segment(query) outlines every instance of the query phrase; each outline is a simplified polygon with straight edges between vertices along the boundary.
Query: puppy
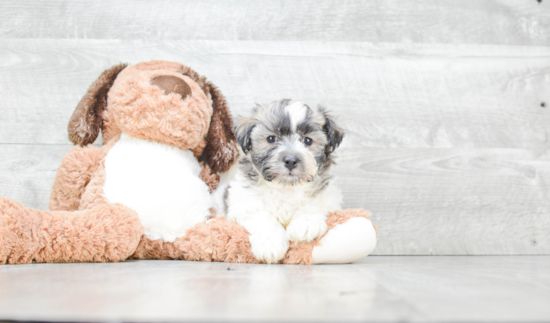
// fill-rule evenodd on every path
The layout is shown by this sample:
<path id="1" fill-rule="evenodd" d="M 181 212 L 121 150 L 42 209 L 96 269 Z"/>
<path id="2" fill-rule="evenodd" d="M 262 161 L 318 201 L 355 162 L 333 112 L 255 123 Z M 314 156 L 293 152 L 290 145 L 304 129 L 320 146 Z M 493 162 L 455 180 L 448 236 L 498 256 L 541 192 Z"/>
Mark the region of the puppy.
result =
<path id="1" fill-rule="evenodd" d="M 268 263 L 276 263 L 284 257 L 289 247 L 289 241 L 310 241 L 324 234 L 327 230 L 326 219 L 329 212 L 341 209 L 342 194 L 331 182 L 331 166 L 333 165 L 334 151 L 342 141 L 344 134 L 324 107 L 320 106 L 314 109 L 301 102 L 285 99 L 262 105 L 255 106 L 250 117 L 240 117 L 234 130 L 242 151 L 241 156 L 238 162 L 229 173 L 229 178 L 223 178 L 214 197 L 218 215 L 223 215 L 247 229 L 250 234 L 251 249 L 253 254 L 258 260 Z"/>

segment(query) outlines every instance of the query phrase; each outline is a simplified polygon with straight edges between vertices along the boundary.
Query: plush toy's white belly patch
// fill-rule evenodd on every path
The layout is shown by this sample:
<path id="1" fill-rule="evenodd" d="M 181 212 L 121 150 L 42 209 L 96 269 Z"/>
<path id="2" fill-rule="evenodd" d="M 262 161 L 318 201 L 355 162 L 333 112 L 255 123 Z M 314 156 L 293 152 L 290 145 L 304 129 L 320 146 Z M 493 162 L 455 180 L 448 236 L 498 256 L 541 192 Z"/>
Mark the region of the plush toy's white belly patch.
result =
<path id="1" fill-rule="evenodd" d="M 192 152 L 156 142 L 143 140 L 131 137 L 123 133 L 120 139 L 110 150 L 105 159 L 106 178 L 104 188 L 104 194 L 109 203 L 119 203 L 131 208 L 137 212 L 144 227 L 146 235 L 153 240 L 161 238 L 171 242 L 184 235 L 187 229 L 200 222 L 204 222 L 206 217 L 210 214 L 210 209 L 213 205 L 208 187 L 199 177 L 200 167 Z"/>

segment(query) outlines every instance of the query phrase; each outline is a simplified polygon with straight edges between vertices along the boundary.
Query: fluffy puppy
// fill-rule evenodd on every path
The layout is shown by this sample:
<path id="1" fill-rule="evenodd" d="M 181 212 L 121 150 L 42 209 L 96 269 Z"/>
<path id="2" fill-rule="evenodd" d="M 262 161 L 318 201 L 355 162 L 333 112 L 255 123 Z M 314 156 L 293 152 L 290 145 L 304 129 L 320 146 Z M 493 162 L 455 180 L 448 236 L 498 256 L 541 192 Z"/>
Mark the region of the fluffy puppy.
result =
<path id="1" fill-rule="evenodd" d="M 324 107 L 320 106 L 314 109 L 301 102 L 285 99 L 262 105 L 255 106 L 250 117 L 240 117 L 236 124 L 235 133 L 242 151 L 239 161 L 222 181 L 215 195 L 217 212 L 247 229 L 250 234 L 251 249 L 253 254 L 258 260 L 268 263 L 277 263 L 283 258 L 289 247 L 289 241 L 310 241 L 326 233 L 327 229 L 326 221 L 327 213 L 341 209 L 342 196 L 339 190 L 331 184 L 331 167 L 334 163 L 334 151 L 342 141 L 344 134 Z"/>

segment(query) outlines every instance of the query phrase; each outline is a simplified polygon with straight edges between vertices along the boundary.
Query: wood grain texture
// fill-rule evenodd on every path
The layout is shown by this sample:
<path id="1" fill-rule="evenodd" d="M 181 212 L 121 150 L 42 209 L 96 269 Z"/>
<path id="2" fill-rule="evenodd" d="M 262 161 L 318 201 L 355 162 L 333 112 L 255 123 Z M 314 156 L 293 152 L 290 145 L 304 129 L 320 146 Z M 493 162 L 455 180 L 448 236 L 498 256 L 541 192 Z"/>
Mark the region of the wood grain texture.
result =
<path id="1" fill-rule="evenodd" d="M 341 149 L 336 170 L 336 182 L 343 190 L 346 207 L 360 207 L 372 210 L 374 223 L 379 227 L 379 242 L 375 254 L 395 255 L 490 254 L 550 254 L 550 153 L 540 156 L 527 149 L 477 148 L 415 148 L 411 149 L 395 148 L 386 149 L 353 147 Z"/>
<path id="2" fill-rule="evenodd" d="M 300 99 L 311 104 L 322 103 L 333 109 L 348 132 L 349 140 L 362 147 L 446 148 L 453 147 L 472 148 L 491 147 L 536 149 L 542 153 L 549 148 L 550 109 L 540 107 L 541 102 L 550 102 L 550 47 L 485 46 L 475 45 L 401 44 L 269 42 L 69 40 L 4 40 L 0 49 L 0 110 L 0 143 L 51 144 L 68 144 L 66 128 L 69 117 L 89 85 L 106 69 L 122 61 L 133 63 L 154 59 L 179 61 L 192 67 L 218 85 L 228 99 L 229 105 L 235 114 L 245 113 L 257 102 L 266 102 L 286 97 Z"/>
<path id="3" fill-rule="evenodd" d="M 65 155 L 72 147 L 72 145 L 34 145 L 0 144 L 0 195 L 6 197 L 11 198 L 31 208 L 48 210 L 50 193 L 58 166 Z"/>
<path id="4" fill-rule="evenodd" d="M 71 38 L 104 39 L 156 39 L 266 40 L 337 41 L 431 43 L 532 45 L 547 45 L 550 41 L 550 3 L 543 1 L 539 3 L 535 0 L 460 0 L 390 0 L 363 1 L 359 0 L 276 0 L 184 1 L 167 0 L 147 1 L 76 1 L 72 0 L 32 1 L 3 0 L 0 15 L 0 38 Z"/>
<path id="5" fill-rule="evenodd" d="M 550 231 L 550 107 L 550 47 L 532 46 L 307 42 L 127 40 L 4 39 L 0 43 L 0 194 L 20 201 L 31 207 L 45 209 L 56 169 L 64 154 L 70 149 L 66 129 L 70 115 L 87 88 L 103 70 L 122 61 L 133 63 L 153 59 L 166 59 L 188 64 L 221 88 L 234 114 L 244 114 L 257 102 L 265 102 L 286 97 L 301 99 L 308 103 L 323 103 L 332 109 L 347 132 L 336 171 L 338 184 L 343 188 L 346 207 L 364 207 L 374 212 L 373 221 L 380 227 L 380 242 L 376 254 L 550 254 L 548 235 Z"/>

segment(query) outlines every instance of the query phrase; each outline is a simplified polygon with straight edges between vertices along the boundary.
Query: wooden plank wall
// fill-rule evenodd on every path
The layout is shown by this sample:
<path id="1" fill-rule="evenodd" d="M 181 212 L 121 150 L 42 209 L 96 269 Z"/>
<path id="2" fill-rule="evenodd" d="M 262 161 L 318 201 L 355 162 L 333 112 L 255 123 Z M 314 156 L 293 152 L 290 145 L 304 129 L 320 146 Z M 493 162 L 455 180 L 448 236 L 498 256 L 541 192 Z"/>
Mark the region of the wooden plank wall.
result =
<path id="1" fill-rule="evenodd" d="M 379 229 L 379 255 L 550 254 L 550 1 L 524 0 L 397 0 L 363 1 L 319 0 L 295 1 L 240 0 L 182 1 L 79 1 L 69 0 L 41 1 L 2 1 L 0 12 L 0 194 L 36 208 L 46 209 L 55 171 L 63 155 L 71 148 L 65 128 L 73 109 L 89 85 L 105 69 L 119 62 L 135 63 L 152 59 L 174 60 L 189 65 L 218 85 L 226 96 L 234 114 L 244 114 L 256 102 L 266 102 L 286 97 L 330 106 L 347 132 L 336 169 L 337 179 L 345 194 L 345 206 L 369 208 Z"/>

